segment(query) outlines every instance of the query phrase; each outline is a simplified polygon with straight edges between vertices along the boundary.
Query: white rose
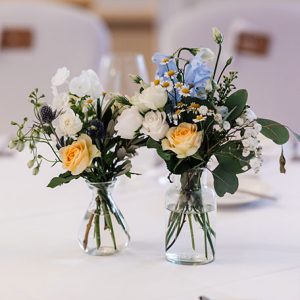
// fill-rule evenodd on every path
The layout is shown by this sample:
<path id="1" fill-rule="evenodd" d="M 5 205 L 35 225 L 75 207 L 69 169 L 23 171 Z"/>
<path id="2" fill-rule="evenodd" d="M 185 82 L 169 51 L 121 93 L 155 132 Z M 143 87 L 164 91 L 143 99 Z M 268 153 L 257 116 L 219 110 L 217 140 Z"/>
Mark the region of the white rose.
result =
<path id="1" fill-rule="evenodd" d="M 63 110 L 69 107 L 69 95 L 66 93 L 62 93 L 55 95 L 52 102 L 52 108 L 58 110 L 58 111 Z"/>
<path id="2" fill-rule="evenodd" d="M 66 67 L 62 67 L 57 70 L 55 75 L 52 77 L 51 82 L 52 86 L 59 86 L 65 83 L 70 74 L 70 72 Z"/>
<path id="3" fill-rule="evenodd" d="M 147 113 L 146 114 L 142 124 L 143 126 L 140 132 L 151 137 L 153 139 L 157 141 L 158 141 L 165 137 L 166 134 L 169 128 L 169 126 L 166 121 L 166 114 L 165 112 L 155 111 L 151 111 Z"/>
<path id="4" fill-rule="evenodd" d="M 141 127 L 143 120 L 143 118 L 138 109 L 136 106 L 132 106 L 132 107 L 125 109 L 117 119 L 117 123 L 115 127 L 116 132 L 117 130 L 117 135 L 125 139 L 133 139 L 136 134 L 136 131 Z"/>
<path id="5" fill-rule="evenodd" d="M 56 129 L 56 132 L 59 137 L 64 136 L 72 136 L 74 135 L 82 129 L 82 123 L 78 115 L 75 115 L 74 111 L 69 108 L 55 120 L 55 124 L 54 125 Z"/>
<path id="6" fill-rule="evenodd" d="M 141 94 L 137 93 L 135 95 L 129 98 L 129 101 L 132 105 L 137 106 L 140 112 L 145 112 L 149 110 L 149 108 L 144 104 L 140 102 L 140 95 Z"/>
<path id="7" fill-rule="evenodd" d="M 151 86 L 147 88 L 140 94 L 139 99 L 140 103 L 144 105 L 148 108 L 154 110 L 156 110 L 164 107 L 167 102 L 168 98 L 166 90 L 160 86 Z"/>

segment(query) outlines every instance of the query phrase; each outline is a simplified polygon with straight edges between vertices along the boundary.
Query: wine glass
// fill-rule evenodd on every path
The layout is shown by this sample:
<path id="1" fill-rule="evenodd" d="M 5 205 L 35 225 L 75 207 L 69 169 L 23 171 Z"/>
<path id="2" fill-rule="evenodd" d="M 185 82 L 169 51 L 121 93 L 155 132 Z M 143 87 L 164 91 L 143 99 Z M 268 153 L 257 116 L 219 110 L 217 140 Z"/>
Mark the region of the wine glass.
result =
<path id="1" fill-rule="evenodd" d="M 100 81 L 103 87 L 106 92 L 116 92 L 120 93 L 124 95 L 133 96 L 136 91 L 138 91 L 138 87 L 132 80 L 128 74 L 138 75 L 137 74 L 141 76 L 145 82 L 149 82 L 148 73 L 144 58 L 142 54 L 125 52 L 116 52 L 103 55 L 100 61 L 99 71 L 99 75 Z"/>

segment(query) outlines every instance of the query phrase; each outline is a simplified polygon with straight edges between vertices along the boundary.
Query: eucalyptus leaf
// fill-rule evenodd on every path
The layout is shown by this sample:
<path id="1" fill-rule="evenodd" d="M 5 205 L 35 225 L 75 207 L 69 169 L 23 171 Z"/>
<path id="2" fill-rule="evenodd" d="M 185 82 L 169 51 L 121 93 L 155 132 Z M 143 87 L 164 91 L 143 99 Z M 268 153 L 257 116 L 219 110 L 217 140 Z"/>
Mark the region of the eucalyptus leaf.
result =
<path id="1" fill-rule="evenodd" d="M 80 175 L 72 175 L 71 172 L 68 172 L 61 174 L 57 177 L 52 178 L 52 179 L 48 185 L 47 186 L 47 187 L 54 188 L 63 184 L 69 183 L 71 181 L 80 177 Z"/>
<path id="2" fill-rule="evenodd" d="M 223 197 L 226 193 L 234 194 L 237 191 L 238 187 L 238 179 L 235 173 L 229 172 L 225 170 L 219 165 L 217 168 L 215 168 L 212 172 L 214 179 L 214 187 L 216 192 L 219 197 Z"/>
<path id="3" fill-rule="evenodd" d="M 161 149 L 161 144 L 153 139 L 151 138 L 149 138 L 146 144 L 147 148 Z"/>
<path id="4" fill-rule="evenodd" d="M 261 134 L 270 139 L 275 143 L 281 145 L 286 143 L 289 139 L 289 133 L 286 127 L 283 125 L 279 123 L 272 120 L 259 118 L 257 121 L 262 127 Z"/>
<path id="5" fill-rule="evenodd" d="M 231 121 L 239 117 L 243 112 L 246 106 L 248 95 L 248 94 L 247 90 L 243 89 L 242 89 L 235 92 L 228 97 L 225 103 L 225 104 L 228 108 L 230 112 L 230 114 L 227 118 L 228 121 Z"/>

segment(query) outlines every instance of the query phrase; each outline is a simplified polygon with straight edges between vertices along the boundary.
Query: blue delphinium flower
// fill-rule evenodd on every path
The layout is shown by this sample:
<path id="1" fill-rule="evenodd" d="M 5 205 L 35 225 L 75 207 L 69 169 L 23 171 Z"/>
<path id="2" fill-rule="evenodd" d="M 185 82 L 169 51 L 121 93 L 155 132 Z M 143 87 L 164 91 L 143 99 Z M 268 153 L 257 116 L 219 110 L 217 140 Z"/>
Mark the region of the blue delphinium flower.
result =
<path id="1" fill-rule="evenodd" d="M 202 55 L 195 55 L 190 62 L 186 67 L 184 77 L 186 86 L 187 85 L 193 87 L 192 92 L 193 90 L 193 92 L 192 96 L 196 97 L 205 98 L 205 88 L 209 79 L 211 78 L 211 70 L 207 64 L 207 63 L 202 60 Z"/>
<path id="2" fill-rule="evenodd" d="M 160 53 L 158 53 L 158 52 L 154 54 L 152 58 L 153 63 L 157 65 L 156 75 L 160 77 L 164 77 L 165 73 L 170 70 L 172 70 L 177 71 L 177 67 L 174 59 L 167 55 Z"/>

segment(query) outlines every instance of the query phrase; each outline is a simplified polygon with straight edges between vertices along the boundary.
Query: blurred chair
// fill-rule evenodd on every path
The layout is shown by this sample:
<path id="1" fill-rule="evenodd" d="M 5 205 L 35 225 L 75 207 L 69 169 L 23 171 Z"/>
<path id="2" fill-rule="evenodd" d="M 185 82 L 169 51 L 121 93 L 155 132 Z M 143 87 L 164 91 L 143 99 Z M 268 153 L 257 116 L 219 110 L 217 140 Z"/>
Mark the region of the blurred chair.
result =
<path id="1" fill-rule="evenodd" d="M 159 51 L 166 53 L 172 53 L 178 48 L 183 46 L 192 47 L 209 47 L 217 53 L 217 45 L 212 41 L 211 28 L 217 26 L 223 33 L 225 38 L 222 59 L 223 64 L 230 55 L 234 55 L 234 62 L 230 69 L 239 71 L 238 87 L 249 89 L 249 103 L 258 114 L 267 118 L 273 118 L 290 126 L 300 132 L 299 114 L 300 110 L 300 71 L 300 36 L 299 32 L 300 24 L 300 4 L 294 3 L 259 3 L 233 1 L 223 3 L 201 4 L 189 10 L 183 10 L 164 25 L 159 35 Z"/>
<path id="2" fill-rule="evenodd" d="M 65 66 L 69 68 L 73 76 L 77 75 L 83 69 L 92 68 L 97 69 L 101 55 L 107 52 L 110 48 L 110 34 L 100 17 L 89 12 L 72 6 L 44 3 L 5 2 L 0 4 L 0 35 L 1 39 L 0 60 L 0 85 L 1 89 L 0 100 L 1 107 L 0 114 L 0 134 L 15 132 L 9 124 L 11 119 L 20 121 L 24 115 L 31 115 L 32 108 L 27 99 L 30 92 L 37 87 L 47 96 L 48 101 L 52 102 L 52 96 L 50 88 L 50 80 L 58 67 Z"/>

